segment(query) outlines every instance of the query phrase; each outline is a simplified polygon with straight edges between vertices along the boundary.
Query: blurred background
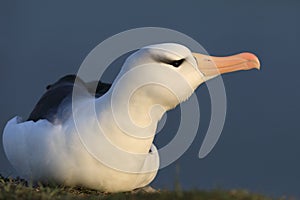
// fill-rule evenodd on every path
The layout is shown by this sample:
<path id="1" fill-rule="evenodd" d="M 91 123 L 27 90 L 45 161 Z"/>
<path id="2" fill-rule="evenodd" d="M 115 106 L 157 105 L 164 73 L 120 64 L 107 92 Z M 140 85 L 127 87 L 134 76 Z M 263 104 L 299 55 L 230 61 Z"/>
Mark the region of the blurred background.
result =
<path id="1" fill-rule="evenodd" d="M 223 75 L 223 79 L 227 94 L 227 115 L 222 135 L 212 152 L 202 160 L 197 156 L 210 120 L 210 100 L 206 86 L 202 85 L 196 92 L 200 102 L 201 118 L 199 131 L 192 145 L 184 155 L 173 164 L 159 171 L 158 175 L 152 184 L 154 188 L 172 189 L 177 181 L 183 189 L 203 189 L 220 188 L 227 189 L 240 188 L 273 196 L 293 196 L 300 197 L 300 125 L 299 121 L 300 103 L 300 80 L 297 76 L 300 72 L 299 58 L 300 32 L 300 1 L 293 0 L 281 1 L 239 1 L 235 0 L 221 1 L 146 1 L 76 1 L 70 0 L 60 1 L 56 0 L 50 1 L 5 1 L 1 0 L 0 5 L 0 128 L 1 132 L 0 161 L 0 174 L 7 176 L 14 173 L 4 154 L 2 146 L 2 131 L 7 121 L 17 115 L 27 118 L 29 114 L 49 83 L 52 83 L 65 74 L 76 73 L 82 61 L 93 48 L 107 38 L 127 29 L 150 26 L 169 28 L 185 33 L 199 42 L 212 55 L 222 56 L 247 51 L 254 52 L 261 59 L 261 71 L 254 70 Z M 160 148 L 174 137 L 180 117 L 180 112 L 178 108 L 168 113 L 167 123 L 155 140 L 155 144 Z M 103 81 L 112 82 L 125 58 L 124 55 L 112 65 L 102 78 Z"/>

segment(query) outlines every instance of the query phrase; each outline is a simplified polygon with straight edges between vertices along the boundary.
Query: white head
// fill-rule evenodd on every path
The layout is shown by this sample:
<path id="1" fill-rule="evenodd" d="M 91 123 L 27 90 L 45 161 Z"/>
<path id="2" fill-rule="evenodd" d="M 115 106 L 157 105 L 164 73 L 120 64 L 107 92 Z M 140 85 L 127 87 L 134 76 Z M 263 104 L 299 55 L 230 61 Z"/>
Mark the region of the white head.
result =
<path id="1" fill-rule="evenodd" d="M 205 81 L 213 78 L 221 74 L 241 70 L 245 70 L 255 68 L 259 69 L 259 62 L 257 57 L 250 53 L 244 53 L 226 57 L 215 57 L 192 52 L 186 47 L 182 45 L 173 43 L 164 43 L 162 44 L 157 44 L 144 47 L 133 54 L 126 60 L 119 75 L 114 83 L 114 85 L 118 83 L 118 81 L 122 79 L 122 89 L 127 88 L 133 96 L 133 101 L 138 101 L 138 98 L 153 105 L 161 105 L 165 110 L 169 110 L 188 98 L 199 85 Z"/>

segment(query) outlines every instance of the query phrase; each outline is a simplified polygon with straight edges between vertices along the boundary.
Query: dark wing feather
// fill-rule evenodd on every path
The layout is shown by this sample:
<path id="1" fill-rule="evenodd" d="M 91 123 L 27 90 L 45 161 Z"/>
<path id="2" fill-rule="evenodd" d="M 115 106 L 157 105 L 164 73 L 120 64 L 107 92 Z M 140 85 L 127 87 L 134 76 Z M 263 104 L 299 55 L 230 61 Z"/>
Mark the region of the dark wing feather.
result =
<path id="1" fill-rule="evenodd" d="M 102 81 L 97 82 L 99 81 L 94 81 L 86 83 L 86 86 L 90 94 L 95 95 L 96 99 L 97 98 L 103 95 L 110 89 L 111 85 L 111 84 L 100 82 Z"/>
<path id="2" fill-rule="evenodd" d="M 51 122 L 55 124 L 55 120 L 63 121 L 69 117 L 70 112 L 59 112 L 60 107 L 61 105 L 66 106 L 71 103 L 71 97 L 75 83 L 77 77 L 76 86 L 80 87 L 83 90 L 87 90 L 91 95 L 95 95 L 97 98 L 101 96 L 107 92 L 111 86 L 111 84 L 104 83 L 95 81 L 86 83 L 79 78 L 75 75 L 68 75 L 63 77 L 53 84 L 47 86 L 47 90 L 40 99 L 34 108 L 29 117 L 27 121 L 31 120 L 36 122 L 40 119 L 46 119 Z M 97 84 L 96 92 L 94 92 Z"/>

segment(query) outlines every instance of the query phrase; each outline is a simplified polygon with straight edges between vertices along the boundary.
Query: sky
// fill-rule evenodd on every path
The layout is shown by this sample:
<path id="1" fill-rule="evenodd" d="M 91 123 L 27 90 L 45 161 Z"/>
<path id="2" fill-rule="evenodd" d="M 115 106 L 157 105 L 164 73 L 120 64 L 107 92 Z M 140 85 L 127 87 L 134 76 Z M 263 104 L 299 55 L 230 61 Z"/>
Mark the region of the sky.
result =
<path id="1" fill-rule="evenodd" d="M 196 94 L 199 100 L 201 115 L 200 127 L 194 142 L 181 158 L 171 165 L 161 170 L 151 185 L 156 188 L 173 188 L 177 178 L 183 189 L 239 188 L 274 196 L 300 196 L 300 145 L 300 125 L 299 121 L 300 103 L 299 80 L 300 67 L 299 62 L 300 28 L 299 24 L 300 14 L 300 2 L 295 0 L 281 1 L 197 1 L 149 1 L 145 2 L 133 1 L 57 1 L 30 1 L 0 1 L 0 88 L 1 92 L 0 107 L 0 135 L 7 121 L 17 115 L 27 117 L 44 91 L 46 86 L 66 74 L 76 73 L 83 60 L 92 49 L 108 37 L 131 28 L 146 27 L 162 27 L 179 31 L 191 37 L 200 43 L 210 55 L 222 56 L 247 51 L 255 53 L 261 60 L 261 71 L 254 70 L 232 73 L 223 76 L 227 99 L 227 111 L 225 124 L 220 139 L 211 153 L 203 159 L 198 159 L 198 153 L 210 120 L 210 100 L 207 88 L 204 84 L 197 89 Z M 168 113 L 166 125 L 154 141 L 159 148 L 163 146 L 174 137 L 180 117 L 179 107 Z M 121 58 L 115 62 L 101 79 L 107 82 L 112 82 L 125 58 Z M 13 171 L 6 158 L 0 145 L 0 174 L 10 175 Z"/>

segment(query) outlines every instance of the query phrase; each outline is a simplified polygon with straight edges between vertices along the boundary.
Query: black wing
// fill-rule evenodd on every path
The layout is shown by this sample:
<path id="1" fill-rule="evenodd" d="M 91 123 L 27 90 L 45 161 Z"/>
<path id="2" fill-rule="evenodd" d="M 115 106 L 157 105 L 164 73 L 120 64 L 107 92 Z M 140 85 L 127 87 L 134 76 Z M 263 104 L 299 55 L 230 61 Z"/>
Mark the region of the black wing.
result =
<path id="1" fill-rule="evenodd" d="M 73 88 L 74 86 L 78 86 L 83 90 L 87 90 L 91 94 L 96 96 L 94 97 L 100 97 L 108 91 L 111 86 L 111 84 L 104 83 L 95 81 L 86 83 L 79 78 L 75 75 L 68 75 L 63 77 L 53 84 L 46 86 L 47 91 L 43 95 L 38 102 L 31 113 L 27 121 L 31 120 L 36 122 L 40 119 L 46 119 L 54 124 L 56 120 L 63 121 L 69 117 L 70 112 L 59 112 L 60 105 L 64 104 L 64 106 L 70 105 Z M 78 80 L 75 85 L 76 78 Z M 96 88 L 96 92 L 95 90 L 95 86 Z"/>
<path id="2" fill-rule="evenodd" d="M 94 81 L 86 83 L 86 87 L 88 90 L 90 94 L 95 95 L 96 99 L 97 98 L 103 95 L 110 89 L 111 85 L 111 84 L 100 82 L 102 81 L 97 82 L 99 81 Z"/>

